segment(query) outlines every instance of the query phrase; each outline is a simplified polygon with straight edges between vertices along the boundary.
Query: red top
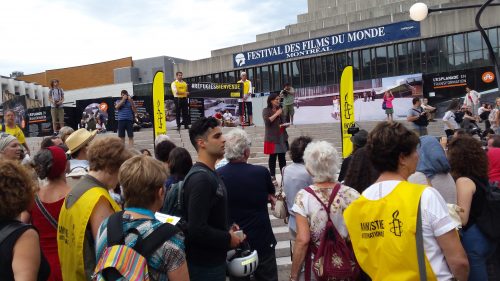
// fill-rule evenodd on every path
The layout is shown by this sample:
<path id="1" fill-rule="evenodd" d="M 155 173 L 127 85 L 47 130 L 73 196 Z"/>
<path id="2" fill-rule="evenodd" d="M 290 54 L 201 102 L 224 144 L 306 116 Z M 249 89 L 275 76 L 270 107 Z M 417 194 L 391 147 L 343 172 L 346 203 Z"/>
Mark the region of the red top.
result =
<path id="1" fill-rule="evenodd" d="M 493 182 L 499 182 L 500 184 L 500 148 L 496 148 L 492 147 L 493 148 L 489 148 L 487 155 L 489 160 L 489 170 L 488 174 L 489 176 L 489 180 Z"/>
<path id="2" fill-rule="evenodd" d="M 32 223 L 38 230 L 40 238 L 40 246 L 43 253 L 50 265 L 50 276 L 48 281 L 63 281 L 58 254 L 57 239 L 57 229 L 52 226 L 39 209 L 37 205 L 33 203 L 33 208 L 31 212 L 31 219 Z M 52 216 L 56 220 L 58 220 L 60 211 L 65 198 L 63 198 L 53 203 L 42 203 L 46 209 Z"/>

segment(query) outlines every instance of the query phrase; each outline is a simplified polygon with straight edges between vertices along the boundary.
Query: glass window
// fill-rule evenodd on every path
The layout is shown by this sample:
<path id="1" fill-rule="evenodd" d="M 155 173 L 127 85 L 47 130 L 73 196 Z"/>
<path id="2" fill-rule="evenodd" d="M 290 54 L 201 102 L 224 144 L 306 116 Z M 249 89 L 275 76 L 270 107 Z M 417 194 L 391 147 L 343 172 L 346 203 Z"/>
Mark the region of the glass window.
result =
<path id="1" fill-rule="evenodd" d="M 300 61 L 295 61 L 291 62 L 291 69 L 290 67 L 292 79 L 292 86 L 298 88 L 298 87 L 302 87 L 301 80 L 300 65 Z"/>
<path id="2" fill-rule="evenodd" d="M 488 36 L 491 44 L 493 48 L 497 47 L 499 46 L 498 37 L 498 30 L 497 28 L 493 28 L 486 31 L 488 32 Z"/>
<path id="3" fill-rule="evenodd" d="M 247 72 L 247 79 L 253 82 L 254 76 L 254 69 L 252 68 L 248 68 L 246 72 Z"/>
<path id="4" fill-rule="evenodd" d="M 481 35 L 479 31 L 474 31 L 476 32 L 471 32 L 467 33 L 467 39 L 468 47 L 468 51 L 472 51 L 481 50 L 482 48 L 482 39 Z"/>
<path id="5" fill-rule="evenodd" d="M 425 47 L 426 51 L 425 56 L 425 61 L 422 63 L 426 65 L 426 71 L 431 73 L 438 72 L 439 68 L 439 43 L 437 38 L 432 38 L 430 39 L 426 39 L 425 42 Z"/>
<path id="6" fill-rule="evenodd" d="M 212 78 L 211 75 L 205 75 L 204 77 L 204 81 L 202 82 L 212 82 Z"/>
<path id="7" fill-rule="evenodd" d="M 291 82 L 290 80 L 288 68 L 289 63 L 282 63 L 281 66 L 281 77 L 282 84 L 286 83 L 290 83 Z"/>
<path id="8" fill-rule="evenodd" d="M 322 60 L 321 62 L 322 57 L 317 57 L 313 60 L 315 60 L 316 72 L 315 70 L 316 76 L 316 85 L 323 85 L 325 84 L 325 80 L 323 78 L 324 74 L 322 67 Z"/>
<path id="9" fill-rule="evenodd" d="M 329 55 L 327 56 L 326 57 L 326 64 L 327 80 L 327 84 L 334 84 L 336 80 L 335 73 L 335 68 L 334 57 L 333 55 Z"/>
<path id="10" fill-rule="evenodd" d="M 488 60 L 487 51 L 485 50 L 479 50 L 477 51 L 472 51 L 468 53 L 469 55 L 469 67 L 476 67 L 487 66 L 489 61 Z"/>
<path id="11" fill-rule="evenodd" d="M 455 54 L 454 57 L 454 69 L 464 69 L 465 67 L 465 53 L 461 53 L 459 54 Z"/>
<path id="12" fill-rule="evenodd" d="M 413 53 L 412 58 L 413 56 L 413 72 L 411 73 L 422 73 L 423 70 L 421 56 L 421 52 L 424 52 L 425 54 L 425 46 L 418 41 L 414 41 L 408 44 L 412 44 L 412 49 Z M 422 47 L 424 47 L 423 49 L 422 51 Z"/>
<path id="13" fill-rule="evenodd" d="M 406 43 L 401 43 L 397 45 L 397 65 L 398 73 L 410 73 L 408 66 L 409 57 L 408 48 L 408 43 L 404 42 Z"/>
<path id="14" fill-rule="evenodd" d="M 263 66 L 261 71 L 262 79 L 262 90 L 263 92 L 267 92 L 270 91 L 270 73 L 269 66 Z"/>
<path id="15" fill-rule="evenodd" d="M 322 81 L 322 85 L 326 85 L 328 84 L 327 80 L 327 56 L 322 56 L 321 59 L 321 65 Z"/>
<path id="16" fill-rule="evenodd" d="M 370 79 L 372 78 L 371 73 L 371 62 L 370 49 L 363 49 L 361 55 L 363 56 L 361 57 L 362 63 L 362 78 L 363 80 Z"/>
<path id="17" fill-rule="evenodd" d="M 221 74 L 217 73 L 213 75 L 213 82 L 219 83 L 220 81 L 221 83 L 220 79 L 220 75 Z"/>
<path id="18" fill-rule="evenodd" d="M 395 67 L 395 61 L 396 61 L 395 57 L 395 53 L 394 51 L 395 45 L 388 45 L 387 50 L 388 71 L 388 76 L 394 76 L 396 72 Z"/>
<path id="19" fill-rule="evenodd" d="M 359 51 L 352 51 L 351 58 L 352 56 L 352 60 L 353 72 L 354 80 L 357 81 L 361 80 L 360 66 L 359 57 Z"/>
<path id="20" fill-rule="evenodd" d="M 276 91 L 281 89 L 280 76 L 279 68 L 279 64 L 275 64 L 273 65 L 272 66 L 272 88 L 275 92 Z"/>
<path id="21" fill-rule="evenodd" d="M 259 67 L 255 68 L 255 83 L 253 84 L 255 88 L 256 92 L 262 92 L 262 82 L 261 69 L 262 68 Z"/>
<path id="22" fill-rule="evenodd" d="M 238 81 L 240 79 L 236 79 L 236 77 L 234 71 L 229 71 L 228 74 L 228 82 L 230 83 L 234 83 Z"/>
<path id="23" fill-rule="evenodd" d="M 304 87 L 312 86 L 311 85 L 311 70 L 310 63 L 309 59 L 303 59 L 305 60 L 301 60 L 302 68 L 302 83 Z"/>
<path id="24" fill-rule="evenodd" d="M 385 46 L 383 47 L 379 47 L 375 49 L 376 56 L 375 60 L 376 64 L 376 72 L 377 77 L 383 77 L 387 76 L 387 50 Z"/>
<path id="25" fill-rule="evenodd" d="M 453 49 L 454 53 L 460 53 L 465 51 L 464 34 L 455 34 L 457 35 L 453 35 Z"/>

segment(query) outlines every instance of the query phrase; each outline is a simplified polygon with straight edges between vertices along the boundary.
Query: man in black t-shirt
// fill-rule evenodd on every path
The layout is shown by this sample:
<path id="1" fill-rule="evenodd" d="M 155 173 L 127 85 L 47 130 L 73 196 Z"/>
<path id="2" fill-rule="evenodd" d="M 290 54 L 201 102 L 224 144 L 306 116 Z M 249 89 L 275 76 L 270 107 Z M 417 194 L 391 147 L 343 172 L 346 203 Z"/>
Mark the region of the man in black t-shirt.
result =
<path id="1" fill-rule="evenodd" d="M 202 280 L 207 281 L 213 281 L 225 280 L 226 270 L 226 259 L 227 251 L 238 246 L 243 240 L 233 233 L 240 228 L 235 225 L 230 228 L 228 221 L 226 189 L 223 182 L 215 172 L 215 162 L 224 156 L 225 141 L 218 121 L 212 117 L 203 117 L 194 123 L 189 130 L 190 141 L 198 152 L 198 161 L 193 166 L 204 170 L 193 174 L 184 181 L 184 200 L 183 209 L 187 223 L 186 250 L 190 279 L 192 281 Z"/>

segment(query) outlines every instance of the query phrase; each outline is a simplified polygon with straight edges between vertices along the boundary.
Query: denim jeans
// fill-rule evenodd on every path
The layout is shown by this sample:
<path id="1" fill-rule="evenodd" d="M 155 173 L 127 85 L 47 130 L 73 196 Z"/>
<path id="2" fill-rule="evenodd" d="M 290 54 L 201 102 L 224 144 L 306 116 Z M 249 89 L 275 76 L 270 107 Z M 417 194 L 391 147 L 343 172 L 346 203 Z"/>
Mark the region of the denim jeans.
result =
<path id="1" fill-rule="evenodd" d="M 188 262 L 188 268 L 190 277 L 190 281 L 226 281 L 226 262 L 220 265 L 208 266 L 204 266 L 194 265 Z"/>
<path id="2" fill-rule="evenodd" d="M 487 260 L 495 251 L 496 247 L 496 243 L 490 240 L 483 234 L 476 224 L 474 224 L 462 233 L 462 243 L 468 257 L 470 268 L 469 281 L 483 281 L 488 280 L 487 265 Z"/>

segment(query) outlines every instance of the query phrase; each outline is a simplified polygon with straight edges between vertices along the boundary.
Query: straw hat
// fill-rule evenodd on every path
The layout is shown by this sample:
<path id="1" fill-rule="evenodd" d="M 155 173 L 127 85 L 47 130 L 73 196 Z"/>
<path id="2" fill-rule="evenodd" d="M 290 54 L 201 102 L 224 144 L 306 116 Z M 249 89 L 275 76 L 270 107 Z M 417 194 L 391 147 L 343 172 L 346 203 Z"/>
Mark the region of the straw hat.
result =
<path id="1" fill-rule="evenodd" d="M 97 130 L 90 132 L 86 129 L 82 128 L 74 132 L 67 138 L 65 143 L 68 148 L 67 154 L 72 154 L 74 153 L 83 147 L 91 141 L 93 140 L 97 133 Z"/>

